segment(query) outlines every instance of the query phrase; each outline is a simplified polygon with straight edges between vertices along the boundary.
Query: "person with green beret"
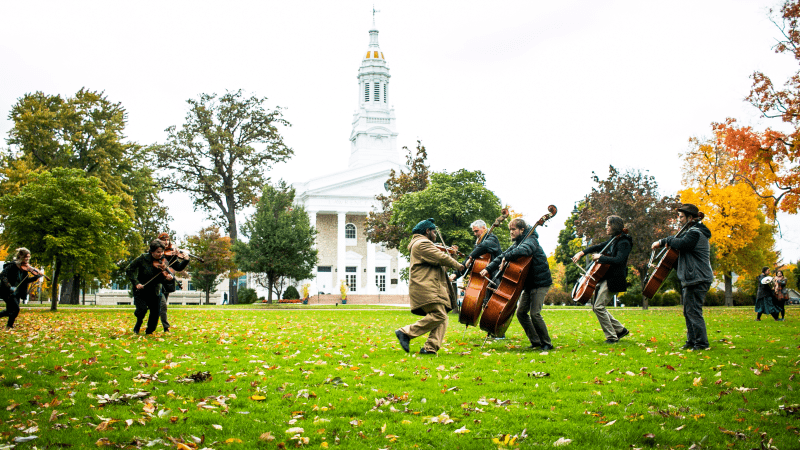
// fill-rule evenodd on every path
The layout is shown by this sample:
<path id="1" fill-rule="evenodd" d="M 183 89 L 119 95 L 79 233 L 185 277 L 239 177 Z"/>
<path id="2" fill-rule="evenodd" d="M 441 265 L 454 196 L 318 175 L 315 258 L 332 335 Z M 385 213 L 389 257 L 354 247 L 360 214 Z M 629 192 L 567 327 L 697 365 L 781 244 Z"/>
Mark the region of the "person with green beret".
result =
<path id="1" fill-rule="evenodd" d="M 448 277 L 446 271 L 447 267 L 463 271 L 464 266 L 434 245 L 436 224 L 432 218 L 419 222 L 412 230 L 413 235 L 408 247 L 410 253 L 409 286 L 410 305 L 412 314 L 424 316 L 415 323 L 394 331 L 403 350 L 409 352 L 410 340 L 428 333 L 428 338 L 418 353 L 425 355 L 435 355 L 442 345 L 448 322 L 447 313 L 452 309 L 448 291 Z"/>

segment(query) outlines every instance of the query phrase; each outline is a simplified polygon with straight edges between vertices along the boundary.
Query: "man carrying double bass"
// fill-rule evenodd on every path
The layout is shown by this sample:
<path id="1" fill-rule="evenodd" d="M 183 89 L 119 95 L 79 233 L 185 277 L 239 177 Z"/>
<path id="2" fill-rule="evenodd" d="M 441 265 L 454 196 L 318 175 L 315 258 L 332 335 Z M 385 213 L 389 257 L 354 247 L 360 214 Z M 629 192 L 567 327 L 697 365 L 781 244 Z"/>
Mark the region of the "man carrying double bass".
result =
<path id="1" fill-rule="evenodd" d="M 676 249 L 680 252 L 677 263 L 677 275 L 682 287 L 682 297 L 684 313 L 687 330 L 687 339 L 683 349 L 704 350 L 709 348 L 705 322 L 703 317 L 702 308 L 704 300 L 713 280 L 713 273 L 710 263 L 710 248 L 709 239 L 712 233 L 706 226 L 697 220 L 701 214 L 696 206 L 692 204 L 684 204 L 677 209 L 679 222 L 682 227 L 688 224 L 687 231 L 680 237 L 668 237 L 652 243 L 652 250 L 664 246 Z"/>
<path id="2" fill-rule="evenodd" d="M 622 338 L 628 335 L 629 331 L 605 309 L 613 294 L 627 291 L 627 263 L 629 254 L 632 248 L 632 237 L 624 232 L 624 222 L 622 218 L 615 215 L 607 216 L 606 227 L 606 234 L 612 238 L 602 243 L 588 247 L 574 255 L 572 259 L 576 264 L 585 254 L 593 254 L 592 258 L 596 264 L 608 264 L 609 268 L 606 272 L 597 282 L 592 303 L 592 308 L 597 318 L 605 336 L 607 344 L 615 344 Z"/>
<path id="3" fill-rule="evenodd" d="M 496 235 L 491 232 L 481 240 L 481 238 L 487 231 L 486 223 L 482 220 L 478 219 L 471 224 L 472 232 L 476 239 L 476 243 L 475 247 L 463 264 L 467 267 L 478 258 L 486 254 L 490 255 L 494 260 L 502 251 L 499 241 Z M 450 275 L 450 281 L 454 281 L 467 273 L 461 271 L 457 271 Z"/>
<path id="4" fill-rule="evenodd" d="M 538 234 L 535 230 L 528 235 L 530 228 L 522 218 L 515 218 L 508 225 L 510 236 L 513 242 L 512 246 L 498 257 L 493 259 L 480 274 L 485 277 L 497 271 L 502 261 L 510 262 L 523 257 L 532 257 L 530 268 L 524 281 L 524 289 L 520 297 L 517 308 L 516 315 L 528 338 L 531 343 L 530 350 L 539 347 L 543 350 L 552 350 L 553 346 L 541 312 L 546 294 L 552 284 L 552 280 L 546 255 L 538 243 Z"/>

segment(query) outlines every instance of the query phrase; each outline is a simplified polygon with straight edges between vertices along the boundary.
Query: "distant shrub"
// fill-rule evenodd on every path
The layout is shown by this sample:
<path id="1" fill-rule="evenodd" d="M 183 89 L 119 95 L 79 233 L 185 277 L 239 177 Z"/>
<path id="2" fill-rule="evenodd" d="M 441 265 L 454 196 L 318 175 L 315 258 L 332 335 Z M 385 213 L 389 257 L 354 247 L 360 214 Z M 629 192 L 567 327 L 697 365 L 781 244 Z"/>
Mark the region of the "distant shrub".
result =
<path id="1" fill-rule="evenodd" d="M 545 304 L 552 305 L 575 305 L 572 299 L 571 294 L 563 291 L 559 289 L 550 289 L 547 293 L 545 297 Z"/>
<path id="2" fill-rule="evenodd" d="M 238 302 L 242 304 L 250 304 L 254 303 L 257 299 L 257 295 L 255 290 L 250 288 L 242 288 L 238 290 Z"/>
<path id="3" fill-rule="evenodd" d="M 284 292 L 282 298 L 285 299 L 299 299 L 300 297 L 299 293 L 295 287 L 290 285 Z"/>

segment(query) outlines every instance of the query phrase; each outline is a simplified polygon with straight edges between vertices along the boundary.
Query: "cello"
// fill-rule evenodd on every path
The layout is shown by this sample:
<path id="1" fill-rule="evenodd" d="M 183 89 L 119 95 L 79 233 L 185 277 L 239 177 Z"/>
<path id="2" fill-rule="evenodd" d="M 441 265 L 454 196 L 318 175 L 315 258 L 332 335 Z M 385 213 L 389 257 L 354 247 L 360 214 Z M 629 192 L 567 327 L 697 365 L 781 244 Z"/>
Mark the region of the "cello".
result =
<path id="1" fill-rule="evenodd" d="M 576 302 L 587 303 L 593 296 L 599 281 L 603 277 L 610 267 L 610 264 L 603 264 L 595 260 L 588 269 L 584 271 L 584 274 L 574 286 L 572 292 L 572 299 Z M 603 248 L 599 253 L 605 256 L 605 251 L 621 236 L 628 233 L 628 228 L 623 228 L 621 233 L 613 237 Z M 578 265 L 579 269 L 584 269 Z"/>
<path id="2" fill-rule="evenodd" d="M 482 277 L 480 273 L 488 264 L 492 260 L 488 253 L 471 260 L 467 266 L 465 273 L 469 274 L 469 282 L 465 290 L 464 297 L 459 315 L 459 323 L 464 324 L 468 327 L 477 325 L 484 306 L 483 298 L 485 298 L 488 285 L 488 280 Z M 480 244 L 494 229 L 509 217 L 509 211 L 504 208 L 501 214 L 494 222 L 489 230 L 479 237 L 476 246 Z"/>
<path id="3" fill-rule="evenodd" d="M 528 256 L 509 262 L 502 262 L 496 278 L 500 283 L 491 282 L 498 286 L 494 288 L 486 288 L 492 292 L 490 297 L 486 302 L 483 313 L 480 318 L 480 329 L 496 336 L 502 336 L 510 325 L 519 297 L 523 290 L 525 279 L 530 268 L 532 256 Z M 548 208 L 549 213 L 544 215 L 532 226 L 530 231 L 519 242 L 524 242 L 538 226 L 542 225 L 557 214 L 557 208 L 551 204 Z"/>
<path id="4" fill-rule="evenodd" d="M 642 293 L 647 299 L 652 299 L 663 283 L 666 279 L 672 269 L 676 265 L 679 255 L 679 251 L 673 248 L 665 247 L 659 251 L 658 255 L 655 254 L 655 250 L 652 250 L 648 268 L 654 268 L 653 272 L 649 275 Z M 691 221 L 687 221 L 674 237 L 676 238 L 680 237 L 687 232 L 693 223 L 702 221 L 705 215 L 700 211 L 698 217 Z M 659 260 L 657 266 L 652 264 L 654 257 Z"/>

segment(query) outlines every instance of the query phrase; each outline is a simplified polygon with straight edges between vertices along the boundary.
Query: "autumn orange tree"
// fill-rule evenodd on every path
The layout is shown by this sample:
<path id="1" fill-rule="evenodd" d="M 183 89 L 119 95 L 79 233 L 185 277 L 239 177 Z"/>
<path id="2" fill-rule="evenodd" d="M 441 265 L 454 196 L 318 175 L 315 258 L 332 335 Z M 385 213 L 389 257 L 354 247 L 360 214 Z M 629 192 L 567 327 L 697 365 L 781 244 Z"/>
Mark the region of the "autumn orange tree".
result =
<path id="1" fill-rule="evenodd" d="M 760 198 L 742 178 L 741 166 L 735 152 L 729 152 L 725 146 L 725 134 L 718 130 L 713 139 L 703 140 L 692 137 L 690 150 L 683 154 L 683 190 L 679 192 L 682 202 L 695 204 L 706 216 L 704 223 L 712 233 L 710 240 L 715 254 L 715 269 L 724 278 L 726 306 L 733 306 L 732 287 L 732 274 L 753 276 L 759 273 L 762 266 L 773 264 L 777 258 L 774 248 L 774 225 L 767 223 L 764 212 L 770 206 L 770 202 Z"/>
<path id="2" fill-rule="evenodd" d="M 713 124 L 715 132 L 722 137 L 725 148 L 731 151 L 738 162 L 739 173 L 736 177 L 751 187 L 761 198 L 769 200 L 768 214 L 772 219 L 778 211 L 796 214 L 800 205 L 800 70 L 792 76 L 781 87 L 776 87 L 767 74 L 757 71 L 752 74 L 753 83 L 747 101 L 759 109 L 764 117 L 778 119 L 787 126 L 787 131 L 770 128 L 762 131 L 738 124 L 735 119 L 729 118 L 725 122 Z M 779 17 L 772 19 L 782 35 L 773 50 L 777 53 L 789 53 L 800 63 L 800 0 L 787 0 L 780 9 Z M 776 13 L 770 9 L 770 14 Z"/>

